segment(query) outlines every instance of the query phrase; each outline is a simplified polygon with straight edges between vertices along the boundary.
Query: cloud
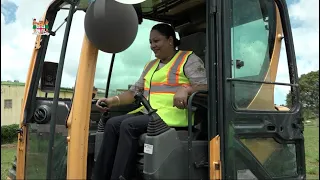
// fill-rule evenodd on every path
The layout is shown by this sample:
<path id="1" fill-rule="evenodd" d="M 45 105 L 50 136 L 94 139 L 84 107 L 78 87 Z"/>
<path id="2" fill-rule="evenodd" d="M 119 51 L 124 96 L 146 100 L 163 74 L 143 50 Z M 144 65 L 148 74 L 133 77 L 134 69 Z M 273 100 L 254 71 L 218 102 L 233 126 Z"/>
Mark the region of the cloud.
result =
<path id="1" fill-rule="evenodd" d="M 25 80 L 36 36 L 32 34 L 32 18 L 40 19 L 51 1 L 47 0 L 40 1 L 36 5 L 37 8 L 33 11 L 30 11 L 31 4 L 35 6 L 31 0 L 19 1 L 19 7 L 16 13 L 18 18 L 15 22 L 7 25 L 3 23 L 1 27 L 2 32 L 1 47 L 1 64 L 2 68 L 1 75 L 1 80 L 18 80 L 24 82 Z M 140 26 L 136 41 L 125 51 L 116 55 L 113 72 L 113 77 L 111 80 L 111 89 L 127 88 L 129 84 L 133 84 L 139 77 L 146 62 L 150 60 L 151 56 L 151 51 L 149 47 L 149 32 L 154 22 L 146 20 L 144 25 Z M 74 15 L 69 37 L 63 73 L 62 82 L 62 87 L 70 87 L 74 86 L 84 34 L 84 19 L 85 13 L 81 11 L 77 11 Z M 112 55 L 99 51 L 94 85 L 99 88 L 105 88 Z M 56 36 L 51 36 L 46 55 L 45 61 L 57 62 L 59 61 L 61 49 L 66 23 L 57 31 Z M 52 31 L 56 30 L 64 21 L 68 14 L 68 10 L 59 10 Z M 0 18 L 4 19 L 5 15 L 2 13 Z"/>
<path id="2" fill-rule="evenodd" d="M 17 19 L 13 22 L 9 24 L 5 24 L 4 21 L 1 21 L 1 80 L 18 80 L 24 82 L 25 80 L 32 52 L 33 47 L 35 40 L 35 36 L 31 34 L 32 32 L 32 24 L 31 17 L 39 17 L 43 14 L 42 10 L 36 9 L 30 12 L 30 8 L 34 6 L 33 1 L 29 0 L 24 0 L 20 4 L 16 4 L 18 7 L 16 14 Z M 1 13 L 1 18 L 5 20 L 5 14 Z M 47 6 L 50 2 L 47 0 Z"/>
<path id="3" fill-rule="evenodd" d="M 299 76 L 307 73 L 312 71 L 319 70 L 319 10 L 319 0 L 301 0 L 294 2 L 288 6 L 290 19 L 292 26 L 292 31 L 294 43 Z M 286 55 L 284 42 L 282 42 L 282 46 L 279 65 L 277 78 L 276 81 L 289 83 L 289 75 Z M 275 91 L 275 104 L 281 104 L 285 103 L 286 96 L 290 90 L 290 87 L 276 86 Z"/>
<path id="4" fill-rule="evenodd" d="M 18 7 L 17 6 L 15 3 L 7 0 L 3 0 L 1 3 L 1 14 L 5 15 L 4 16 L 3 20 L 2 18 L 1 20 L 7 24 L 14 22 L 16 19 L 16 14 L 15 14 Z"/>

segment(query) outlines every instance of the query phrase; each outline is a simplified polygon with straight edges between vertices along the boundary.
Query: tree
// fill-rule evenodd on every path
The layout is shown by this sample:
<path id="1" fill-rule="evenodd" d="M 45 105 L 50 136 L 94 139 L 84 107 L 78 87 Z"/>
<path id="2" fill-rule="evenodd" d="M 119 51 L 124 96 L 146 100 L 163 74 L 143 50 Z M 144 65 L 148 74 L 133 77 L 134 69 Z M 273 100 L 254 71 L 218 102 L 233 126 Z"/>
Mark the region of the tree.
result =
<path id="1" fill-rule="evenodd" d="M 301 75 L 298 82 L 300 94 L 300 102 L 303 108 L 305 113 L 304 114 L 309 116 L 308 118 L 312 118 L 310 116 L 313 116 L 313 118 L 319 118 L 319 70 L 317 71 L 313 71 L 306 74 Z M 288 107 L 292 107 L 292 100 L 291 93 L 288 93 L 286 97 L 286 103 Z"/>

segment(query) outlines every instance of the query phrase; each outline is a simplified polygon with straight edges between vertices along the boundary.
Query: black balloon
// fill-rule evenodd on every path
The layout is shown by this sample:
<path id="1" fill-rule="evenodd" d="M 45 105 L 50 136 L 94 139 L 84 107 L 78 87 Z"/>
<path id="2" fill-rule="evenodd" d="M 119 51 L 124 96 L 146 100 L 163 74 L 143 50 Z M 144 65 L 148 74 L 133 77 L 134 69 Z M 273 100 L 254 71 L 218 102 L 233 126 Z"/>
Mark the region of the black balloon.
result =
<path id="1" fill-rule="evenodd" d="M 118 53 L 125 50 L 132 44 L 136 37 L 138 29 L 138 18 L 135 10 L 132 5 L 124 4 L 119 3 L 114 0 L 96 0 L 90 4 L 86 12 L 84 23 L 85 32 L 89 40 L 100 50 L 109 53 Z"/>

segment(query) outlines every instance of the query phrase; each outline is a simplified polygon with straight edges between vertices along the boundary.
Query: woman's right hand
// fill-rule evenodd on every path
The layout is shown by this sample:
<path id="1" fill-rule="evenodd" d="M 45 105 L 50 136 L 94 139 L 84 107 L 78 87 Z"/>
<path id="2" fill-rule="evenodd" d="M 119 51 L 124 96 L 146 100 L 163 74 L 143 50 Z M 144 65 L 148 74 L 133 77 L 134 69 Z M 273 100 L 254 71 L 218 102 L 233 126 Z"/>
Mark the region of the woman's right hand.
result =
<path id="1" fill-rule="evenodd" d="M 103 98 L 99 99 L 96 103 L 96 105 L 100 111 L 105 112 L 112 106 L 112 98 Z M 101 103 L 102 103 L 102 102 L 106 104 L 107 106 L 108 107 L 103 107 L 99 104 Z"/>

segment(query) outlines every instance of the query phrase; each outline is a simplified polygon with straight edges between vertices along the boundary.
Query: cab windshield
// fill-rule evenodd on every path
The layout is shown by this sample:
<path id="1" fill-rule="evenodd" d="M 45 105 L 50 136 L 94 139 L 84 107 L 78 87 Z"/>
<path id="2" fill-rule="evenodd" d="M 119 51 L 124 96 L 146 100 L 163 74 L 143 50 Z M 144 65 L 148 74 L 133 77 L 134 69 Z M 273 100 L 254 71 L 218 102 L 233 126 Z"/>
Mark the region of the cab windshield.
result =
<path id="1" fill-rule="evenodd" d="M 150 48 L 149 39 L 149 34 L 152 27 L 159 22 L 144 19 L 142 24 L 138 28 L 138 32 L 134 42 L 129 48 L 122 52 L 115 54 L 115 57 L 112 69 L 112 74 L 110 79 L 108 92 L 108 96 L 114 96 L 120 93 L 129 89 L 139 78 L 141 74 L 146 63 L 151 60 L 155 58 L 153 53 Z M 105 96 L 106 83 L 108 78 L 112 56 L 112 54 L 106 53 L 99 50 L 98 60 L 96 68 L 96 72 L 94 82 L 94 86 L 98 89 L 98 93 L 96 98 L 100 98 Z"/>

